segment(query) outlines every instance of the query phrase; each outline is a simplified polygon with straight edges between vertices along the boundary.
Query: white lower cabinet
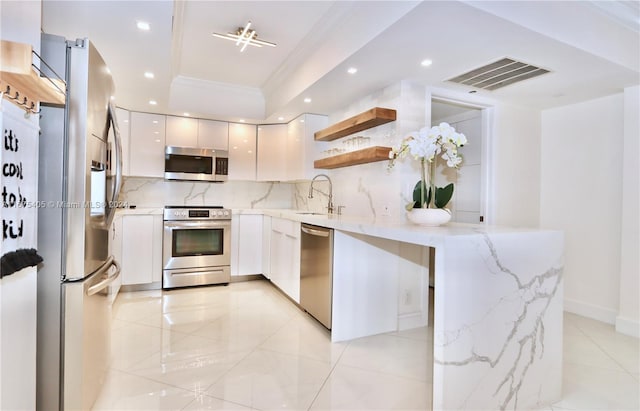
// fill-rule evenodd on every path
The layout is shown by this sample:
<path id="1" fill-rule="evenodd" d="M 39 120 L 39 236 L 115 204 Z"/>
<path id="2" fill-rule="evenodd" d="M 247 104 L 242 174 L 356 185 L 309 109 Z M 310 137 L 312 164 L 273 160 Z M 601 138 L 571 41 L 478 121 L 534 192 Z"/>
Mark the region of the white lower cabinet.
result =
<path id="1" fill-rule="evenodd" d="M 271 249 L 271 216 L 263 216 L 262 237 L 262 275 L 268 279 L 272 278 L 271 277 L 271 255 L 270 257 Z"/>
<path id="2" fill-rule="evenodd" d="M 271 222 L 270 251 L 270 280 L 287 295 L 299 304 L 300 286 L 300 223 L 295 221 L 272 217 Z"/>
<path id="3" fill-rule="evenodd" d="M 120 223 L 116 220 L 112 228 L 113 232 L 113 252 L 114 256 L 121 266 L 121 282 L 122 286 L 149 284 L 162 282 L 162 248 L 163 224 L 161 215 L 122 215 Z"/>
<path id="4" fill-rule="evenodd" d="M 262 254 L 262 241 L 263 215 L 232 215 L 231 242 L 231 275 L 234 276 L 260 274 L 263 272 Z"/>

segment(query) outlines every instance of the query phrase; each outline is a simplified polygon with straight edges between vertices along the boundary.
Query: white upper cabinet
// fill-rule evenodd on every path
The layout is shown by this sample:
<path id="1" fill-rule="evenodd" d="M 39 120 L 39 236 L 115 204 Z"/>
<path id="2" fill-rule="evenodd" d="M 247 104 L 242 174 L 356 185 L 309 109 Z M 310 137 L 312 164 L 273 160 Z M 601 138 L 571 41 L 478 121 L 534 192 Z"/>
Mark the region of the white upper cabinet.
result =
<path id="1" fill-rule="evenodd" d="M 220 121 L 198 119 L 197 143 L 198 147 L 227 151 L 229 146 L 229 123 Z"/>
<path id="2" fill-rule="evenodd" d="M 130 120 L 129 157 L 129 175 L 133 176 L 150 177 L 164 177 L 164 158 L 165 136 L 165 122 L 166 116 L 162 115 L 136 112 L 131 112 Z"/>
<path id="3" fill-rule="evenodd" d="M 274 124 L 272 125 L 262 125 L 258 126 L 257 135 L 257 181 L 280 181 L 287 180 L 287 124 Z"/>
<path id="4" fill-rule="evenodd" d="M 198 147 L 198 120 L 193 118 L 173 116 L 166 116 L 166 146 L 191 147 Z"/>
<path id="5" fill-rule="evenodd" d="M 313 166 L 314 160 L 318 159 L 322 150 L 326 148 L 329 143 L 323 142 L 316 142 L 314 139 L 314 133 L 328 126 L 328 119 L 326 116 L 310 114 L 304 114 L 288 123 L 287 128 L 286 161 L 286 170 L 287 180 L 305 180 L 312 179 L 318 172 Z"/>
<path id="6" fill-rule="evenodd" d="M 256 181 L 256 126 L 254 125 L 235 123 L 229 123 L 229 161 L 228 180 L 241 180 Z"/>

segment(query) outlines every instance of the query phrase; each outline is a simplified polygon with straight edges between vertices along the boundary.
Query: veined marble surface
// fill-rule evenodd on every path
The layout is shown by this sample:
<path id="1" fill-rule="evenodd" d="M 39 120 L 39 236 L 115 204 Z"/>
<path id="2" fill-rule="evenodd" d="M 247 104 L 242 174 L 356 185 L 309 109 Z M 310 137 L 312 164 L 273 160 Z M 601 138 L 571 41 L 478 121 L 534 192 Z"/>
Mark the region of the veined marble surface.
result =
<path id="1" fill-rule="evenodd" d="M 562 378 L 563 254 L 563 233 L 556 231 L 450 223 L 440 227 L 423 227 L 392 219 L 329 215 L 309 215 L 305 210 L 262 210 L 262 214 L 328 227 L 347 232 L 435 247 L 434 359 L 433 382 L 433 409 L 523 409 L 548 405 L 560 399 Z M 234 214 L 255 213 L 260 211 L 238 209 Z"/>
<path id="2" fill-rule="evenodd" d="M 138 207 L 134 208 L 119 208 L 116 212 L 116 216 L 129 215 L 163 215 L 164 208 L 160 207 Z"/>
<path id="3" fill-rule="evenodd" d="M 141 208 L 160 208 L 168 205 L 209 206 L 218 205 L 227 208 L 292 208 L 292 184 L 286 183 L 239 181 L 220 183 L 176 181 L 167 181 L 161 178 L 125 177 L 119 200 Z"/>

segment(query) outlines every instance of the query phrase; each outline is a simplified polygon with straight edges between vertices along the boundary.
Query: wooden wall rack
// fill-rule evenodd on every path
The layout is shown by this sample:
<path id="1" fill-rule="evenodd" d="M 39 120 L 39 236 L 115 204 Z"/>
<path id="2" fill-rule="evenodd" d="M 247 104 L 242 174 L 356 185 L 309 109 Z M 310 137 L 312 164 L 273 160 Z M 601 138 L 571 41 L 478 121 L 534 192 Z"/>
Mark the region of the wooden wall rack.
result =
<path id="1" fill-rule="evenodd" d="M 331 169 L 348 166 L 386 160 L 389 160 L 389 152 L 391 151 L 391 147 L 373 146 L 362 149 L 314 161 L 314 168 L 323 169 Z"/>
<path id="2" fill-rule="evenodd" d="M 396 110 L 377 107 L 374 108 L 342 121 L 315 133 L 313 138 L 317 141 L 330 141 L 367 129 L 396 120 Z"/>
<path id="3" fill-rule="evenodd" d="M 54 79 L 42 74 L 42 70 L 33 63 L 33 56 L 37 57 L 40 63 L 48 67 L 38 54 L 34 52 L 31 45 L 3 40 L 0 44 L 0 95 L 29 112 L 39 113 L 39 103 L 43 102 L 60 105 L 65 105 L 66 84 L 60 77 Z"/>

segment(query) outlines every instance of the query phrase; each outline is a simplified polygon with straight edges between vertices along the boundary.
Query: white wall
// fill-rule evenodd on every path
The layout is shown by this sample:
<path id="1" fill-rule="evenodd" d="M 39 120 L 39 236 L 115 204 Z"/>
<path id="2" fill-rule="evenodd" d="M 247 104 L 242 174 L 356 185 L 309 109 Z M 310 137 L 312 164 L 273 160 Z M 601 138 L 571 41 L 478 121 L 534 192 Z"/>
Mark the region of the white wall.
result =
<path id="1" fill-rule="evenodd" d="M 492 195 L 488 197 L 493 200 L 488 203 L 490 220 L 495 225 L 526 227 L 537 227 L 539 223 L 540 167 L 540 141 L 541 119 L 539 110 L 497 103 L 493 109 L 493 125 L 490 146 L 492 162 Z"/>
<path id="2" fill-rule="evenodd" d="M 616 329 L 620 332 L 631 335 L 640 336 L 640 234 L 640 223 L 639 219 L 640 203 L 639 199 L 640 185 L 640 86 L 624 89 L 624 139 L 623 143 L 622 192 L 621 210 L 622 214 L 620 266 L 620 299 L 618 315 L 616 319 Z"/>
<path id="3" fill-rule="evenodd" d="M 613 324 L 619 308 L 622 179 L 623 139 L 623 94 L 614 95 L 572 105 L 543 111 L 542 118 L 540 223 L 542 227 L 564 230 L 565 234 L 565 310 Z"/>
<path id="4" fill-rule="evenodd" d="M 29 267 L 0 280 L 0 410 L 35 410 L 36 358 L 36 300 L 37 296 L 36 267 Z M 32 193 L 37 193 L 37 168 L 32 163 L 35 154 L 36 164 L 38 150 L 37 115 L 24 120 L 23 112 L 5 99 L 0 103 L 0 128 L 4 137 L 4 128 L 10 127 L 14 130 L 20 130 L 23 148 L 22 152 L 0 154 L 0 162 L 7 161 L 9 154 L 23 157 L 26 175 L 20 186 L 31 194 L 30 201 L 38 200 Z M 40 21 L 41 17 L 39 1 L 0 1 L 0 39 L 30 44 L 37 53 L 40 49 Z M 15 241 L 1 240 L 0 255 L 18 248 L 35 247 L 36 214 L 27 210 L 4 209 L 3 216 L 18 215 L 25 216 L 24 227 L 29 231 L 28 238 L 24 237 Z M 15 184 L 0 177 L 1 186 Z M 2 142 L 1 153 L 4 147 Z"/>

